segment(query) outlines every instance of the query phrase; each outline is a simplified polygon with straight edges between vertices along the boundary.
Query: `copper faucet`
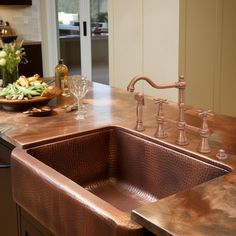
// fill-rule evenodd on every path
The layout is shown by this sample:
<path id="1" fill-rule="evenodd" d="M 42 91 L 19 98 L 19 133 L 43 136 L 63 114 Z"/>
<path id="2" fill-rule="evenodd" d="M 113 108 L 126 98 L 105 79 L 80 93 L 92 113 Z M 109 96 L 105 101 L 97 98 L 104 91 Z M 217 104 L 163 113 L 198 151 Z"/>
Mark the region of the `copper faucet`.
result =
<path id="1" fill-rule="evenodd" d="M 201 153 L 209 153 L 211 152 L 211 148 L 210 148 L 208 139 L 210 135 L 210 129 L 209 131 L 207 120 L 209 116 L 213 116 L 213 114 L 210 110 L 206 111 L 202 110 L 199 110 L 199 116 L 203 118 L 202 127 L 200 129 L 200 133 L 201 139 L 200 143 L 198 147 L 198 151 Z"/>
<path id="2" fill-rule="evenodd" d="M 139 76 L 136 76 L 132 79 L 127 87 L 127 91 L 132 92 L 134 92 L 135 88 L 135 84 L 140 80 L 144 80 L 148 83 L 154 88 L 158 89 L 177 88 L 179 91 L 178 97 L 179 115 L 177 126 L 178 128 L 178 136 L 176 142 L 179 145 L 184 146 L 182 145 L 187 145 L 188 143 L 185 130 L 186 123 L 184 119 L 184 92 L 186 85 L 186 83 L 184 79 L 184 76 L 181 75 L 178 82 L 174 82 L 173 84 L 161 85 L 163 84 L 158 84 L 153 81 L 149 78 L 145 76 L 141 75 L 137 75 Z"/>
<path id="3" fill-rule="evenodd" d="M 154 99 L 155 103 L 155 105 L 156 103 L 158 108 L 157 111 L 157 129 L 154 135 L 155 137 L 159 138 L 163 138 L 163 139 L 167 137 L 168 136 L 164 129 L 164 124 L 165 120 L 163 110 L 163 106 L 164 104 L 168 104 L 167 99 L 163 99 L 159 98 L 158 99 Z"/>
<path id="4" fill-rule="evenodd" d="M 140 131 L 144 131 L 145 129 L 143 125 L 142 116 L 143 112 L 143 108 L 142 108 L 144 105 L 144 97 L 142 93 L 138 93 L 135 95 L 135 99 L 137 102 L 136 111 L 137 119 L 136 123 L 135 130 Z"/>

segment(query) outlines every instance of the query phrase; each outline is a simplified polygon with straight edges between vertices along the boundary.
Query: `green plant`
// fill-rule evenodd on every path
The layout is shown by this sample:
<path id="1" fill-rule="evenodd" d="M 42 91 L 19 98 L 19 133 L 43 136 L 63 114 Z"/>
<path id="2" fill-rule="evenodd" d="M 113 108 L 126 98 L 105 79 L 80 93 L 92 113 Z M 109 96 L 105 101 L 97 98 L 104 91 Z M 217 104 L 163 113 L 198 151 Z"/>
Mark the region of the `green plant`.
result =
<path id="1" fill-rule="evenodd" d="M 97 19 L 96 17 L 97 22 L 108 22 L 108 13 L 106 12 L 101 12 L 97 14 Z"/>
<path id="2" fill-rule="evenodd" d="M 2 49 L 0 52 L 0 68 L 3 68 L 11 73 L 12 73 L 15 69 L 20 63 L 25 64 L 29 61 L 26 58 L 26 54 L 24 48 L 22 47 L 23 41 L 19 42 L 13 41 L 15 42 L 7 43 L 3 43 L 1 39 L 0 41 L 0 46 Z"/>

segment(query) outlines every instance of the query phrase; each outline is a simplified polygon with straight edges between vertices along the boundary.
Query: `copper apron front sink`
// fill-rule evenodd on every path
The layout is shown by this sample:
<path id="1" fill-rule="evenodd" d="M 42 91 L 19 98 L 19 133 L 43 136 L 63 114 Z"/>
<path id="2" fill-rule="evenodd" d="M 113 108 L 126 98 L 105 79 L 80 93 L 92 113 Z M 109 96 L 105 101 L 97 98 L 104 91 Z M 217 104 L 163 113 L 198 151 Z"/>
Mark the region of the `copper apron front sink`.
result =
<path id="1" fill-rule="evenodd" d="M 216 163 L 205 162 L 196 156 L 189 156 L 162 145 L 156 141 L 122 128 L 114 127 L 110 127 L 88 132 L 72 138 L 24 150 L 17 148 L 13 151 L 12 160 L 13 195 L 16 202 L 57 235 L 103 236 L 122 235 L 144 235 L 145 231 L 141 226 L 131 220 L 131 211 L 143 205 L 157 200 L 225 174 L 228 172 L 227 168 Z"/>

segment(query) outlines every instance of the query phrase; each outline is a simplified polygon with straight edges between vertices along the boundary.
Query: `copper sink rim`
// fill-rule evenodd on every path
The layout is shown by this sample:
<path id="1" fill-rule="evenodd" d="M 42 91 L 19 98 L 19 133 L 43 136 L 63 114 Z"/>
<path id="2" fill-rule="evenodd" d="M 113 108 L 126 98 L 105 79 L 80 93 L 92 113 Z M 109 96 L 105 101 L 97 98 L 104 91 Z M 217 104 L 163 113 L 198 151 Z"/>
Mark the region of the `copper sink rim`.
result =
<path id="1" fill-rule="evenodd" d="M 17 162 L 27 171 L 30 171 L 32 176 L 39 178 L 42 183 L 46 183 L 51 189 L 54 189 L 54 194 L 60 193 L 80 205 L 84 205 L 92 214 L 100 215 L 104 219 L 116 228 L 117 226 L 126 230 L 139 230 L 144 227 L 133 221 L 131 217 L 132 213 L 127 213 L 117 208 L 110 203 L 97 196 L 82 186 L 46 164 L 40 160 L 26 152 L 35 147 L 34 145 L 27 149 L 24 149 L 17 147 L 12 151 L 13 163 L 13 170 L 14 168 L 14 159 L 17 158 Z M 154 143 L 168 148 L 176 152 L 182 153 L 187 155 L 191 158 L 222 168 L 222 169 L 232 171 L 232 168 L 208 158 L 202 155 L 168 143 L 135 131 L 118 125 L 111 125 L 99 128 L 87 130 L 80 133 L 77 132 L 70 135 L 52 139 L 51 139 L 49 143 L 47 139 L 47 144 L 54 143 L 59 143 L 64 141 L 92 134 L 106 131 L 119 129 L 119 130 L 135 136 L 148 142 Z M 37 215 L 34 215 L 34 210 L 30 208 L 25 210 L 27 211 L 37 219 Z M 21 202 L 16 199 L 14 200 L 21 206 Z M 45 143 L 41 143 L 38 147 L 45 145 Z M 14 190 L 13 195 L 14 197 Z"/>
<path id="2" fill-rule="evenodd" d="M 42 140 L 39 142 L 28 144 L 21 147 L 22 148 L 27 151 L 28 149 L 36 147 L 39 147 L 46 144 L 68 140 L 73 138 L 78 137 L 97 132 L 100 132 L 113 129 L 119 129 L 134 135 L 140 138 L 142 138 L 146 140 L 160 145 L 189 156 L 196 159 L 216 166 L 224 169 L 228 171 L 229 172 L 233 172 L 234 168 L 226 163 L 222 163 L 220 160 L 216 160 L 209 157 L 196 151 L 193 151 L 188 149 L 184 146 L 178 146 L 177 144 L 173 144 L 166 141 L 165 140 L 152 137 L 144 133 L 136 131 L 135 130 L 130 128 L 124 127 L 121 125 L 106 125 L 101 127 L 92 129 L 85 130 L 81 132 L 77 131 L 68 135 L 57 136 L 53 138 Z"/>
<path id="3" fill-rule="evenodd" d="M 13 156 L 21 156 L 20 160 L 24 165 L 29 167 L 35 172 L 39 173 L 40 169 L 40 177 L 42 178 L 50 184 L 56 187 L 72 198 L 77 200 L 82 203 L 88 206 L 93 211 L 114 223 L 114 224 L 124 228 L 135 229 L 140 229 L 144 227 L 135 222 L 131 220 L 130 214 L 124 212 L 118 209 L 109 203 L 100 198 L 87 190 L 67 177 L 52 168 L 28 154 L 26 151 L 16 147 L 13 151 Z M 30 212 L 32 215 L 34 214 Z"/>

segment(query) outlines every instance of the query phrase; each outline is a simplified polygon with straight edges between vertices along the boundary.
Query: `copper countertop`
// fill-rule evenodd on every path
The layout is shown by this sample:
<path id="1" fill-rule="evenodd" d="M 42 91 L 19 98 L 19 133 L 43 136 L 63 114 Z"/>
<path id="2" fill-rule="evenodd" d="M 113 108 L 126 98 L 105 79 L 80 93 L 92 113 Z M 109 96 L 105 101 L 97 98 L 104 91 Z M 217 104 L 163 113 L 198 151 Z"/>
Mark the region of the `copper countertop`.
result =
<path id="1" fill-rule="evenodd" d="M 232 169 L 233 173 L 218 178 L 181 193 L 168 197 L 135 210 L 132 217 L 138 222 L 153 232 L 162 235 L 211 235 L 236 235 L 236 175 L 234 171 L 236 167 L 236 118 L 219 115 L 209 118 L 209 125 L 212 132 L 210 139 L 211 153 L 206 155 L 200 155 L 206 159 L 210 159 L 216 162 L 222 163 Z M 54 106 L 54 112 L 51 116 L 45 117 L 30 117 L 20 112 L 11 112 L 0 110 L 0 122 L 1 138 L 14 145 L 24 148 L 34 145 L 47 142 L 51 139 L 59 139 L 65 136 L 72 136 L 76 133 L 111 125 L 116 125 L 132 129 L 134 128 L 136 119 L 136 102 L 133 94 L 121 89 L 112 88 L 105 85 L 94 83 L 93 87 L 86 96 L 85 102 L 87 103 L 88 113 L 87 119 L 78 121 L 74 119 L 74 112 L 66 113 L 62 107 L 63 105 L 72 103 L 73 98 L 58 97 L 51 102 Z M 195 152 L 200 140 L 199 135 L 196 131 L 201 125 L 201 120 L 198 116 L 195 109 L 187 107 L 185 112 L 187 123 L 193 127 L 187 133 L 190 144 L 180 149 Z M 163 108 L 165 117 L 171 119 L 165 126 L 169 136 L 162 142 L 168 142 L 175 148 L 180 148 L 175 145 L 176 133 L 176 125 L 172 120 L 177 120 L 178 114 L 177 105 L 171 102 Z M 143 118 L 146 129 L 143 134 L 153 138 L 156 126 L 155 107 L 153 98 L 145 96 L 144 116 Z M 222 147 L 230 157 L 223 161 L 217 160 L 215 156 L 217 152 Z"/>
<path id="2" fill-rule="evenodd" d="M 236 173 L 232 173 L 227 175 L 220 177 L 180 193 L 171 196 L 150 204 L 142 207 L 134 211 L 133 216 L 134 220 L 158 235 L 176 235 L 187 236 L 191 235 L 198 236 L 231 236 L 236 235 Z"/>

